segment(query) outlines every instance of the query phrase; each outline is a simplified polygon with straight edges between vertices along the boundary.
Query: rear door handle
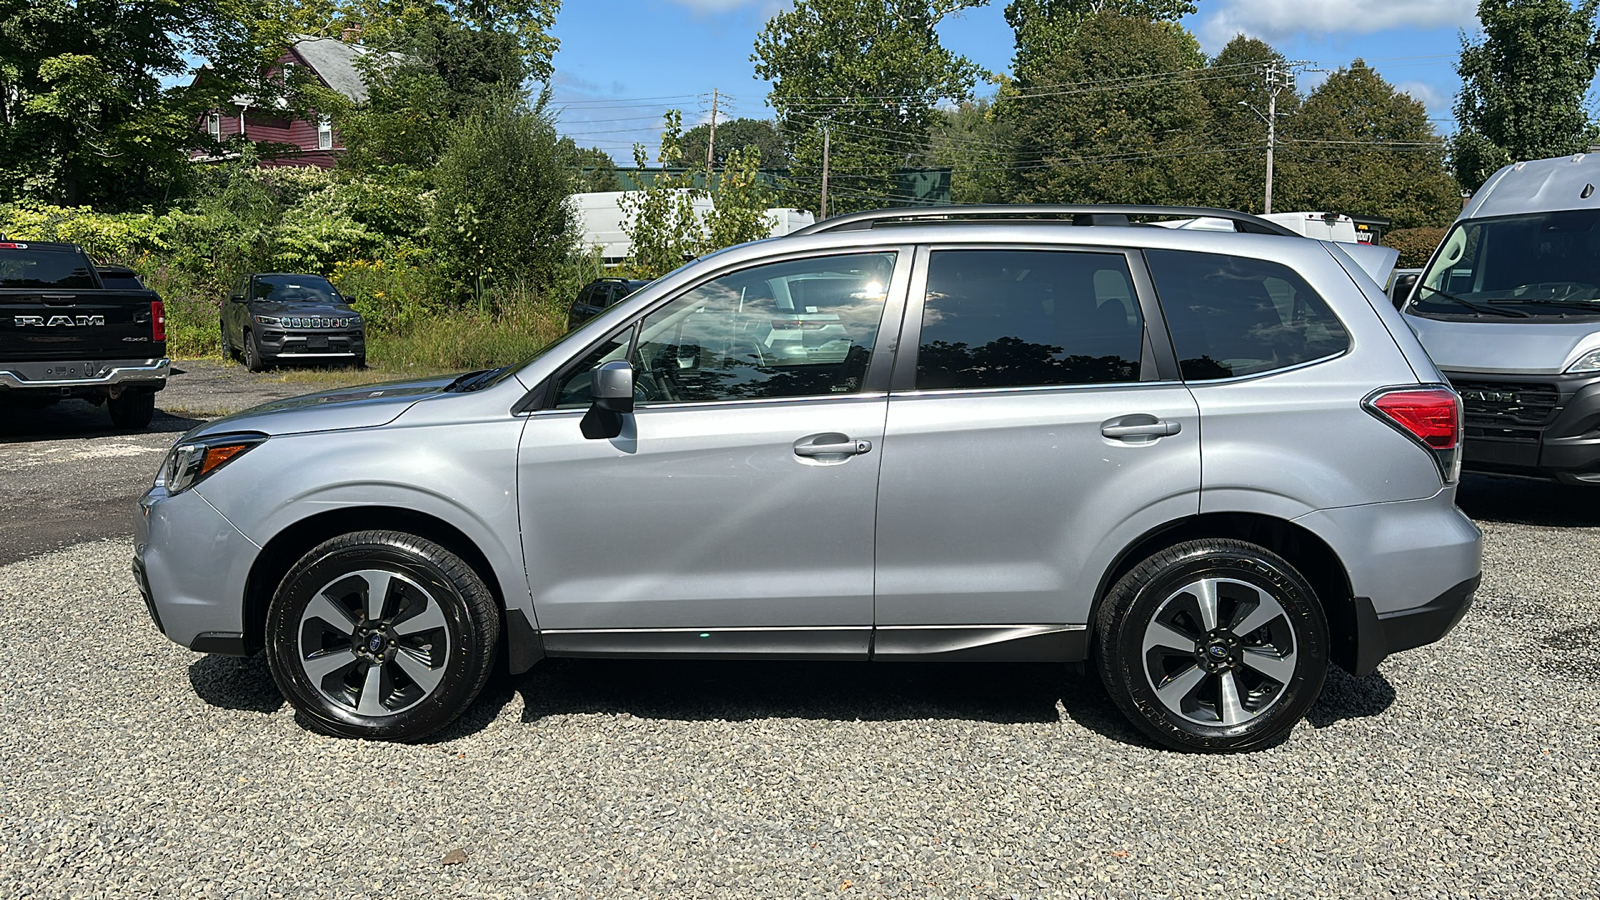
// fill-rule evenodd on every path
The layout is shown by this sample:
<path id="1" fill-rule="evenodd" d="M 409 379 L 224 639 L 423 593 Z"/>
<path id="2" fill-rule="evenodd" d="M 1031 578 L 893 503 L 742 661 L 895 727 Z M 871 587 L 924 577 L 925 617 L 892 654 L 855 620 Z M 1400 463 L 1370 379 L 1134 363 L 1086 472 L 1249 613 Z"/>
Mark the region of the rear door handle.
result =
<path id="1" fill-rule="evenodd" d="M 1121 440 L 1131 438 L 1153 438 L 1171 436 L 1181 433 L 1181 422 L 1161 420 L 1148 416 L 1134 416 L 1105 423 L 1101 426 L 1101 432 L 1104 437 Z M 1128 419 L 1145 420 L 1128 422 Z"/>
<path id="2" fill-rule="evenodd" d="M 835 433 L 824 433 L 801 438 L 793 444 L 793 452 L 798 456 L 810 458 L 825 456 L 852 456 L 868 453 L 872 448 L 871 442 L 866 440 L 854 440 L 843 434 Z"/>

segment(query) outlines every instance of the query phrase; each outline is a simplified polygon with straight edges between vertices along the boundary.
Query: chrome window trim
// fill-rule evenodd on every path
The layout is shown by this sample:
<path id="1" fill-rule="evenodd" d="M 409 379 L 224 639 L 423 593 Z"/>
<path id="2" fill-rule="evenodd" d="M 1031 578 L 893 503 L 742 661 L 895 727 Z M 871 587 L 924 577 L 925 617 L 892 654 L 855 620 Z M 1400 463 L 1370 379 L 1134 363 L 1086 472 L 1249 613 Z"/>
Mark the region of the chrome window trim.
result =
<path id="1" fill-rule="evenodd" d="M 637 403 L 634 415 L 649 411 L 683 409 L 740 407 L 751 405 L 770 405 L 784 403 L 853 402 L 880 402 L 889 398 L 889 391 L 875 391 L 868 393 L 846 393 L 822 395 L 807 395 L 788 397 L 747 398 L 713 401 L 678 401 L 659 403 Z M 553 414 L 584 414 L 589 407 L 553 408 L 529 410 L 525 415 L 538 416 Z"/>

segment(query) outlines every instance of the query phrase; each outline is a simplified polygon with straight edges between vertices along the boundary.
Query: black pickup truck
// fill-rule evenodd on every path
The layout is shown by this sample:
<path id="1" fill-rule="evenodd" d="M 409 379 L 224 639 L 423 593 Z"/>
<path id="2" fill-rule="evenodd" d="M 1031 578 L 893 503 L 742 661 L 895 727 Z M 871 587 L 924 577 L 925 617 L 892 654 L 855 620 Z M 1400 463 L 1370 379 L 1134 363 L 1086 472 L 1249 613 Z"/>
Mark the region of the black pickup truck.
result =
<path id="1" fill-rule="evenodd" d="M 74 244 L 0 240 L 0 402 L 44 406 L 72 396 L 107 405 L 114 426 L 142 430 L 153 418 L 155 393 L 165 386 L 171 363 L 165 356 L 165 312 L 158 294 L 137 286 L 137 279 L 121 278 L 109 287 L 87 255 Z"/>

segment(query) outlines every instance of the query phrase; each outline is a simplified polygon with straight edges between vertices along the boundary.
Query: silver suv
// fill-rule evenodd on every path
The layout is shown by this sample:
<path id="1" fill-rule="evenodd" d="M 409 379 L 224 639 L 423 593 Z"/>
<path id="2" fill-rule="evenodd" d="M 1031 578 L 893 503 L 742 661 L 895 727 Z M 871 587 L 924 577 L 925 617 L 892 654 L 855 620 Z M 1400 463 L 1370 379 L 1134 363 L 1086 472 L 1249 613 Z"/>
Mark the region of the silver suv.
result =
<path id="1" fill-rule="evenodd" d="M 547 657 L 1093 662 L 1117 706 L 1154 741 L 1186 750 L 1253 750 L 1280 741 L 1318 698 L 1329 662 L 1365 675 L 1388 654 L 1440 639 L 1467 610 L 1480 575 L 1480 532 L 1455 506 L 1462 406 L 1379 288 L 1341 249 L 1236 212 L 1150 208 L 1002 207 L 880 212 L 840 217 L 787 237 L 733 247 L 681 268 L 607 310 L 527 363 L 454 378 L 356 388 L 270 404 L 198 427 L 178 441 L 142 503 L 134 569 L 159 629 L 197 652 L 266 655 L 278 686 L 312 728 L 335 735 L 414 741 L 447 725 L 472 703 L 499 656 L 514 674 Z M 1131 224 L 1133 217 L 1225 216 L 1244 233 L 1170 230 Z"/>

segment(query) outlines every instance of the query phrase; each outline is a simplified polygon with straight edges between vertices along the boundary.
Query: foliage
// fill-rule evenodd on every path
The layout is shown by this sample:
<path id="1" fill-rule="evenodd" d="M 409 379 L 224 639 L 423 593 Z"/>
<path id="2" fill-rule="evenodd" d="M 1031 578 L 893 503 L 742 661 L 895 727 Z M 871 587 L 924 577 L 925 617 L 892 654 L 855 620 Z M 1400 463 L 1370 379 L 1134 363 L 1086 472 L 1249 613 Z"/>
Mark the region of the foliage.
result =
<path id="1" fill-rule="evenodd" d="M 482 296 L 487 281 L 525 279 L 540 283 L 548 281 L 573 249 L 573 214 L 566 202 L 572 177 L 561 152 L 546 93 L 530 106 L 525 96 L 513 94 L 470 116 L 454 130 L 434 175 L 435 189 L 430 216 L 430 240 L 448 274 Z"/>
<path id="2" fill-rule="evenodd" d="M 1261 40 L 1238 35 L 1208 64 L 1200 88 L 1209 106 L 1209 146 L 1222 152 L 1222 158 L 1207 167 L 1211 175 L 1198 199 L 1204 205 L 1258 212 L 1264 208 L 1267 128 L 1264 118 L 1271 110 L 1271 99 L 1265 75 L 1267 67 L 1274 64 L 1287 73 L 1287 62 L 1283 55 Z M 1280 133 L 1299 108 L 1302 99 L 1294 89 L 1281 89 L 1276 104 Z"/>
<path id="3" fill-rule="evenodd" d="M 1279 208 L 1363 213 L 1391 218 L 1396 228 L 1443 224 L 1460 211 L 1459 191 L 1443 165 L 1444 143 L 1433 130 L 1424 104 L 1398 92 L 1359 58 L 1349 68 L 1338 70 L 1306 98 L 1299 111 L 1286 122 L 1275 206 Z"/>
<path id="4" fill-rule="evenodd" d="M 757 38 L 754 57 L 757 76 L 773 82 L 769 98 L 790 151 L 794 205 L 819 210 L 824 126 L 831 130 L 830 211 L 870 208 L 894 202 L 895 172 L 910 154 L 920 153 L 938 116 L 935 106 L 941 100 L 967 98 L 980 69 L 975 63 L 942 47 L 935 27 L 947 16 L 983 4 L 987 0 L 796 0 L 792 9 L 776 14 Z"/>
<path id="5" fill-rule="evenodd" d="M 1003 111 L 1015 129 L 1014 196 L 1024 202 L 1185 203 L 1203 192 L 1207 179 L 1204 155 L 1212 149 L 1206 140 L 1208 105 L 1194 78 L 1149 78 L 1155 73 L 1200 72 L 1206 61 L 1192 35 L 1168 24 L 1104 12 L 1082 18 L 1054 52 L 1041 57 L 1018 82 L 1016 96 L 1003 99 Z M 1052 85 L 1121 82 L 1115 89 L 1068 91 L 1050 89 Z"/>
<path id="6" fill-rule="evenodd" d="M 941 109 L 930 131 L 928 145 L 920 162 L 927 167 L 950 168 L 952 202 L 965 204 L 1005 202 L 1009 197 L 1010 189 L 1006 167 L 1011 155 L 1012 123 L 1000 114 L 999 106 L 987 97 L 973 101 L 963 101 L 950 109 Z"/>
<path id="7" fill-rule="evenodd" d="M 1465 37 L 1457 69 L 1464 83 L 1454 108 L 1459 127 L 1451 148 L 1456 178 L 1463 189 L 1474 192 L 1496 169 L 1512 161 L 1556 157 L 1584 150 L 1597 133 L 1583 103 L 1600 63 L 1600 34 L 1594 25 L 1600 0 L 1479 0 L 1478 16 L 1485 37 L 1476 44 Z"/>
<path id="8" fill-rule="evenodd" d="M 1447 231 L 1446 227 L 1418 227 L 1388 230 L 1383 234 L 1382 245 L 1399 250 L 1400 254 L 1396 266 L 1402 268 L 1419 268 L 1424 266 L 1434 251 L 1443 240 Z"/>
<path id="9" fill-rule="evenodd" d="M 782 136 L 772 121 L 746 118 L 736 118 L 717 123 L 714 163 L 719 166 L 724 165 L 732 153 L 747 147 L 755 147 L 767 168 L 787 168 L 788 156 Z M 681 164 L 693 167 L 705 167 L 711 126 L 707 123 L 694 126 L 683 136 Z"/>
<path id="10" fill-rule="evenodd" d="M 614 160 L 605 151 L 598 148 L 580 148 L 572 138 L 563 136 L 560 140 L 560 150 L 574 178 L 574 191 L 579 192 L 608 192 L 621 190 L 621 183 Z"/>
<path id="11" fill-rule="evenodd" d="M 743 149 L 729 152 L 723 167 L 714 179 L 712 192 L 713 208 L 705 218 L 706 252 L 766 237 L 771 232 L 765 215 L 773 200 L 765 184 L 760 180 L 761 152 L 755 145 L 748 145 Z"/>
<path id="12" fill-rule="evenodd" d="M 1191 0 L 1012 0 L 1005 9 L 1005 18 L 1014 30 L 1016 38 L 1016 57 L 1013 68 L 1020 78 L 1038 59 L 1050 59 L 1060 53 L 1080 23 L 1088 17 L 1103 13 L 1153 21 L 1175 22 L 1183 16 L 1196 12 L 1196 4 Z"/>

